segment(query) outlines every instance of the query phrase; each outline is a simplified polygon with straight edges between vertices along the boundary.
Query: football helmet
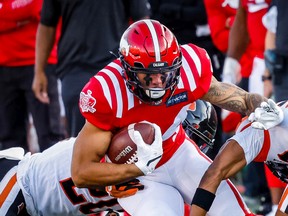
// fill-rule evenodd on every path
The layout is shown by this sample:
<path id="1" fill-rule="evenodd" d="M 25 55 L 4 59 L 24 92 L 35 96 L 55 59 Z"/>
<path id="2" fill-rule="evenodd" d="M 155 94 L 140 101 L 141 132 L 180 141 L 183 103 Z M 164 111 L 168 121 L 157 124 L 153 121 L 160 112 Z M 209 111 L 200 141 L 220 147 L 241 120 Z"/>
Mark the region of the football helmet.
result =
<path id="1" fill-rule="evenodd" d="M 267 161 L 265 162 L 267 166 L 270 170 L 277 178 L 286 183 L 288 183 L 288 165 L 285 163 L 277 161 Z"/>
<path id="2" fill-rule="evenodd" d="M 180 68 L 182 64 L 181 57 L 181 52 L 176 38 L 170 30 L 159 22 L 155 20 L 147 19 L 143 19 L 132 24 L 123 34 L 120 42 L 119 53 L 121 62 L 124 69 L 123 74 L 126 81 L 126 84 L 129 90 L 142 101 L 154 105 L 159 105 L 165 103 L 172 95 L 178 83 L 180 72 Z M 160 75 L 163 88 L 158 88 L 148 87 L 152 80 L 151 76 L 156 75 L 154 74 Z M 145 78 L 141 81 L 137 75 L 139 73 L 144 74 Z"/>
<path id="3" fill-rule="evenodd" d="M 187 110 L 187 114 L 186 118 L 182 124 L 183 127 L 187 135 L 199 146 L 200 150 L 206 154 L 210 148 L 212 148 L 214 144 L 214 138 L 216 133 L 218 121 L 216 111 L 211 103 L 202 100 L 198 100 L 190 105 L 189 109 Z"/>

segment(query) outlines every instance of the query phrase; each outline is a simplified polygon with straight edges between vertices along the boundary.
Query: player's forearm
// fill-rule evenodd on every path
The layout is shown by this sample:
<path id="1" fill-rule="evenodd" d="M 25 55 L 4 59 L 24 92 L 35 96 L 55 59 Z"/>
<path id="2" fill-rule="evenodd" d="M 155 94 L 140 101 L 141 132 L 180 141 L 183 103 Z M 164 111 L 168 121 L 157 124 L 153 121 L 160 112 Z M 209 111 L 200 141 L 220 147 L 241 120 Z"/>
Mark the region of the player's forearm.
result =
<path id="1" fill-rule="evenodd" d="M 264 97 L 258 94 L 252 93 L 247 93 L 245 99 L 246 106 L 245 106 L 244 110 L 246 109 L 245 115 L 246 114 L 248 116 L 253 112 L 254 112 L 256 108 L 260 106 L 261 102 L 266 101 L 267 101 L 267 98 Z"/>
<path id="2" fill-rule="evenodd" d="M 204 189 L 210 192 L 215 194 L 219 185 L 220 185 L 221 181 L 225 179 L 225 175 L 223 171 L 219 169 L 214 169 L 214 168 L 210 166 L 205 173 L 202 178 L 200 182 L 199 187 L 200 188 Z"/>
<path id="3" fill-rule="evenodd" d="M 87 121 L 82 129 L 78 135 L 74 145 L 71 167 L 71 175 L 75 185 L 78 187 L 93 187 L 98 185 L 103 186 L 111 185 L 120 183 L 142 175 L 144 174 L 141 171 L 136 165 L 132 164 L 119 164 L 100 162 L 106 153 L 111 141 L 113 135 L 110 131 L 106 131 L 96 127 Z"/>
<path id="4" fill-rule="evenodd" d="M 105 186 L 118 184 L 142 175 L 144 174 L 141 171 L 136 165 L 132 164 L 123 164 L 103 163 L 92 163 L 87 166 L 83 166 L 79 169 L 77 171 L 72 169 L 72 177 L 74 184 L 78 187 L 87 187 L 92 188 L 96 186 Z"/>
<path id="5" fill-rule="evenodd" d="M 207 212 L 205 210 L 200 207 L 196 205 L 192 205 L 190 209 L 190 216 L 205 216 Z"/>
<path id="6" fill-rule="evenodd" d="M 249 42 L 249 37 L 247 27 L 247 16 L 246 12 L 243 7 L 239 6 L 234 22 L 231 28 L 229 36 L 227 56 L 231 57 L 239 61 L 241 57 L 245 51 L 247 46 Z"/>
<path id="7" fill-rule="evenodd" d="M 225 162 L 222 166 L 219 160 L 216 164 L 212 163 L 203 176 L 197 189 L 192 201 L 191 205 L 190 216 L 204 216 L 209 210 L 212 205 L 214 200 L 216 196 L 216 192 L 222 180 L 226 179 L 229 175 L 229 171 L 231 168 L 231 166 L 224 166 Z"/>
<path id="8" fill-rule="evenodd" d="M 49 57 L 55 41 L 56 28 L 54 27 L 50 27 L 39 24 L 37 31 L 36 38 L 36 52 L 35 69 L 35 73 L 37 73 L 44 72 L 47 61 Z"/>
<path id="9" fill-rule="evenodd" d="M 221 173 L 216 170 L 212 168 L 208 168 L 208 169 L 203 176 L 198 188 L 197 188 L 191 203 L 190 216 L 204 216 L 209 210 L 212 205 L 215 198 L 215 194 L 218 187 L 224 177 Z"/>
<path id="10" fill-rule="evenodd" d="M 190 216 L 196 216 L 204 215 L 209 210 L 213 203 L 217 189 L 222 181 L 234 175 L 239 171 L 246 165 L 245 155 L 243 150 L 241 146 L 235 140 L 231 139 L 216 157 L 213 162 L 206 171 L 202 178 L 194 196 L 192 202 L 192 206 Z"/>
<path id="11" fill-rule="evenodd" d="M 264 97 L 258 94 L 249 93 L 242 89 L 232 84 L 219 82 L 213 77 L 208 93 L 202 97 L 202 99 L 208 101 L 213 104 L 218 106 L 221 108 L 231 111 L 240 113 L 244 115 L 248 115 L 252 112 L 258 107 L 259 107 L 262 101 L 267 101 L 267 98 Z"/>

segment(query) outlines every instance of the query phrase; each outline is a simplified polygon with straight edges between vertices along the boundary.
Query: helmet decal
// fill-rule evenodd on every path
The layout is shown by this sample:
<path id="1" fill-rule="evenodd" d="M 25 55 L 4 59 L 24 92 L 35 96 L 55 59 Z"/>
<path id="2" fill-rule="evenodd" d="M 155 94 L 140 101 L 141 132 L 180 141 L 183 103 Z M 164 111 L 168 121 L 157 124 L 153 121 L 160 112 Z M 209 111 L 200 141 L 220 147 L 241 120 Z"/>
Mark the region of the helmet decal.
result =
<path id="1" fill-rule="evenodd" d="M 120 50 L 121 48 L 120 52 L 124 54 L 124 56 L 128 56 L 129 52 L 129 45 L 127 40 L 122 36 L 121 40 L 120 41 Z"/>

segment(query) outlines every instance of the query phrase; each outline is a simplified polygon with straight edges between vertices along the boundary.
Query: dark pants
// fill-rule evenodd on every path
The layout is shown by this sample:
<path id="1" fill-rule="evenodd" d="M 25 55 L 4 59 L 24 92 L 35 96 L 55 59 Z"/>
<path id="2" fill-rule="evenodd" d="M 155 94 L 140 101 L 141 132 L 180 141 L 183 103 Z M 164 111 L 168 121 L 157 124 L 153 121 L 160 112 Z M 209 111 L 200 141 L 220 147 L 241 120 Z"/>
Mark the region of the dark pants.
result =
<path id="1" fill-rule="evenodd" d="M 68 136 L 71 136 L 76 137 L 82 128 L 85 123 L 85 119 L 80 112 L 79 105 L 79 98 L 81 91 L 85 85 L 90 79 L 93 75 L 95 75 L 97 71 L 96 70 L 95 74 L 90 72 L 85 72 L 85 70 L 75 70 L 67 73 L 61 78 L 62 90 L 62 97 L 65 109 L 65 114 L 67 122 L 67 128 Z"/>
<path id="2" fill-rule="evenodd" d="M 57 84 L 57 79 L 54 74 L 55 66 L 51 65 L 47 66 L 47 75 L 49 84 L 48 94 L 50 98 L 50 104 L 44 104 L 37 100 L 32 90 L 32 84 L 34 73 L 34 66 L 15 67 L 0 67 L 0 149 L 4 149 L 15 146 L 19 146 L 23 148 L 27 151 L 29 150 L 27 142 L 28 114 L 31 113 L 36 131 L 39 145 L 41 151 L 49 147 L 58 141 L 64 138 L 64 133 L 63 128 L 60 123 L 60 113 L 59 98 Z"/>
<path id="3" fill-rule="evenodd" d="M 278 102 L 288 99 L 288 84 L 287 86 L 288 78 L 288 58 L 287 53 L 284 55 L 278 54 L 277 49 L 275 50 L 266 50 L 264 53 L 266 67 L 268 68 L 272 76 L 273 85 L 275 101 Z"/>
<path id="4" fill-rule="evenodd" d="M 276 74 L 272 76 L 273 78 L 273 84 L 275 100 L 277 102 L 283 101 L 288 99 L 288 58 L 287 56 L 283 62 L 282 70 L 280 71 Z M 275 82 L 275 78 L 279 80 L 279 82 Z"/>

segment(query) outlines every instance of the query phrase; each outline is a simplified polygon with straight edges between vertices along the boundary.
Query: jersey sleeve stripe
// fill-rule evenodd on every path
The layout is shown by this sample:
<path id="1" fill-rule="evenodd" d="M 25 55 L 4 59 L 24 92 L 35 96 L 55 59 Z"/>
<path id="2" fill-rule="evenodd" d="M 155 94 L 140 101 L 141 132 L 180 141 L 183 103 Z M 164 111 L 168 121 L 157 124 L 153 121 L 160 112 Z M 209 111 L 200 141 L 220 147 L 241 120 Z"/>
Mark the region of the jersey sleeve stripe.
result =
<path id="1" fill-rule="evenodd" d="M 184 58 L 183 57 L 182 62 L 185 73 L 187 77 L 187 82 L 188 80 L 189 87 L 191 90 L 192 92 L 196 87 L 196 85 L 194 77 L 190 67 L 189 66 L 189 65 L 186 59 Z"/>
<path id="2" fill-rule="evenodd" d="M 116 96 L 116 107 L 117 105 L 116 112 L 116 117 L 118 118 L 122 117 L 123 111 L 122 93 L 123 92 L 119 91 L 120 89 L 120 85 L 118 80 L 114 73 L 113 73 L 109 70 L 104 68 L 104 69 L 100 71 L 102 71 L 106 73 L 112 82 L 113 84 L 114 89 Z M 107 91 L 111 91 L 111 88 L 110 90 Z"/>
<path id="3" fill-rule="evenodd" d="M 117 90 L 122 92 L 123 99 L 122 101 L 123 105 L 123 109 L 124 111 L 128 109 L 129 111 L 133 106 L 134 108 L 134 98 L 133 94 L 131 94 L 127 87 L 125 81 L 124 83 L 123 74 L 123 69 L 121 65 L 119 58 L 118 60 L 108 65 L 108 67 L 111 71 L 115 72 L 116 77 L 118 78 L 119 82 L 120 89 Z"/>
<path id="4" fill-rule="evenodd" d="M 95 78 L 97 78 L 102 86 L 105 97 L 107 100 L 111 108 L 116 114 L 117 119 L 122 117 L 124 112 L 134 107 L 135 106 L 134 95 L 130 93 L 130 92 L 127 87 L 123 78 L 123 69 L 119 60 L 115 60 L 115 61 L 109 64 L 96 75 Z"/>
<path id="5" fill-rule="evenodd" d="M 179 89 L 183 89 L 184 88 L 183 79 L 182 81 L 182 76 L 180 75 L 179 81 L 177 85 L 177 86 Z"/>
<path id="6" fill-rule="evenodd" d="M 131 95 L 129 95 L 129 91 L 127 87 L 125 81 L 124 83 L 123 74 L 124 70 L 123 67 L 122 67 L 119 59 L 117 59 L 117 60 L 109 64 L 107 67 L 109 69 L 114 73 L 117 78 L 119 82 L 119 87 L 121 88 L 116 91 L 122 91 L 122 96 L 123 110 L 127 110 L 128 107 L 128 110 L 130 106 L 133 107 L 133 100 L 132 102 L 132 106 L 131 103 Z M 124 96 L 127 95 L 127 97 Z M 132 98 L 133 99 L 133 96 Z"/>
<path id="7" fill-rule="evenodd" d="M 116 69 L 117 71 L 121 72 L 123 69 L 120 65 L 114 62 L 111 62 L 108 66 L 108 67 L 111 66 L 111 67 Z"/>
<path id="8" fill-rule="evenodd" d="M 127 89 L 126 88 L 126 92 L 128 100 L 128 110 L 130 110 L 133 106 L 134 108 L 134 95 L 130 93 L 131 92 Z"/>
<path id="9" fill-rule="evenodd" d="M 199 76 L 201 76 L 201 72 L 202 68 L 201 66 L 201 62 L 198 56 L 195 52 L 191 46 L 187 45 L 183 45 L 182 47 L 187 51 L 192 58 L 194 62 Z"/>
<path id="10" fill-rule="evenodd" d="M 263 146 L 260 152 L 254 160 L 254 161 L 259 162 L 257 161 L 261 162 L 266 161 L 267 157 L 270 147 L 271 143 L 270 142 L 270 135 L 268 130 L 264 130 L 263 133 L 264 131 L 264 141 Z"/>
<path id="11" fill-rule="evenodd" d="M 96 76 L 94 77 L 98 80 L 102 87 L 104 95 L 105 95 L 105 97 L 107 100 L 111 109 L 112 109 L 112 102 L 110 93 L 108 85 L 104 78 L 101 76 Z"/>
<path id="12" fill-rule="evenodd" d="M 116 69 L 115 73 L 117 78 L 120 80 L 119 83 L 121 90 L 117 90 L 119 91 L 122 91 L 123 100 L 123 109 L 124 111 L 126 107 L 129 110 L 135 106 L 134 95 L 130 93 L 130 92 L 124 81 L 123 76 L 123 69 L 119 60 L 116 62 L 112 62 L 112 63 L 108 65 L 108 67 L 111 66 L 111 70 L 115 70 Z M 125 93 L 126 95 L 128 97 L 124 97 Z M 124 90 L 125 92 L 124 94 L 123 92 Z"/>

